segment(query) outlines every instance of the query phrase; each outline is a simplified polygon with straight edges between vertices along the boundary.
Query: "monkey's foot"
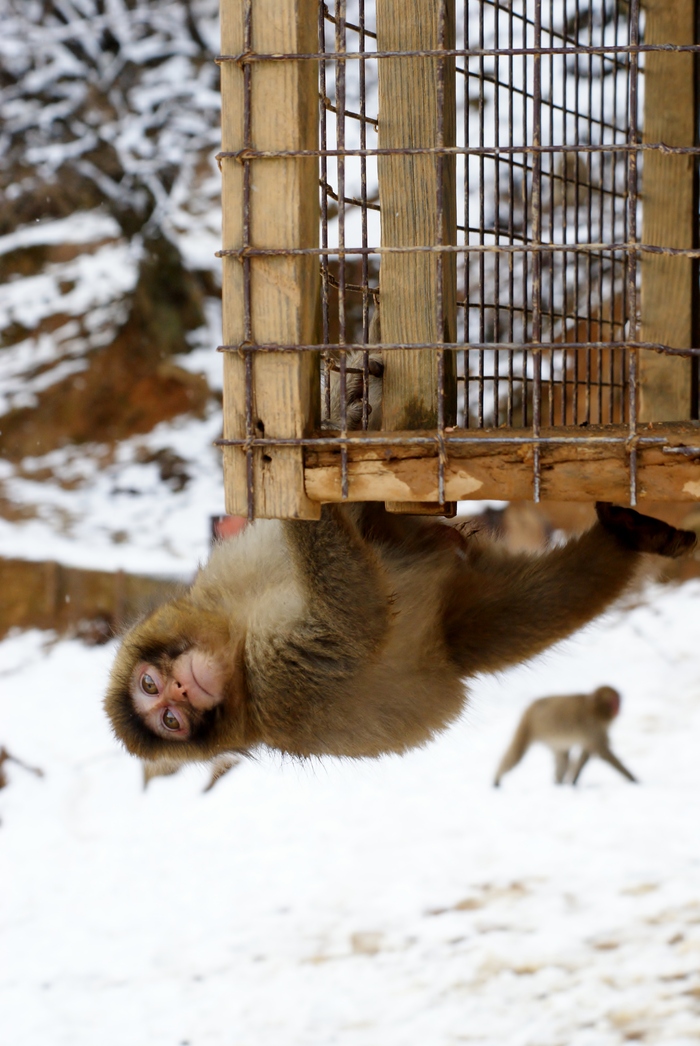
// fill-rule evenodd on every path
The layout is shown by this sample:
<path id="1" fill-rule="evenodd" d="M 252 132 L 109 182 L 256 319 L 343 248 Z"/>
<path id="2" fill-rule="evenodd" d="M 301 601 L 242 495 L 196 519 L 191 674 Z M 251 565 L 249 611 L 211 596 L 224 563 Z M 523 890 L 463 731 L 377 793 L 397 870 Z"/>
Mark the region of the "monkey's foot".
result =
<path id="1" fill-rule="evenodd" d="M 644 515 L 632 509 L 616 506 L 608 502 L 596 502 L 596 510 L 599 521 L 606 530 L 617 538 L 625 547 L 634 551 L 653 553 L 667 557 L 676 558 L 690 552 L 696 544 L 696 536 L 693 532 L 676 528 L 658 519 Z"/>
<path id="2" fill-rule="evenodd" d="M 346 423 L 349 430 L 356 430 L 362 427 L 363 412 L 362 391 L 360 390 L 359 395 L 352 400 L 348 400 L 346 408 Z M 368 403 L 367 408 L 368 417 L 372 411 L 372 407 Z"/>
<path id="3" fill-rule="evenodd" d="M 348 365 L 346 379 L 346 423 L 349 430 L 357 430 L 362 428 L 364 413 L 364 405 L 366 401 L 367 418 L 371 416 L 373 408 L 370 398 L 375 400 L 378 405 L 381 401 L 381 392 L 377 392 L 375 379 L 381 382 L 384 370 L 383 361 L 375 354 L 370 356 L 367 362 L 367 373 L 369 381 L 366 389 L 362 361 L 362 352 L 352 352 L 348 357 Z M 373 424 L 371 428 L 379 427 Z"/>

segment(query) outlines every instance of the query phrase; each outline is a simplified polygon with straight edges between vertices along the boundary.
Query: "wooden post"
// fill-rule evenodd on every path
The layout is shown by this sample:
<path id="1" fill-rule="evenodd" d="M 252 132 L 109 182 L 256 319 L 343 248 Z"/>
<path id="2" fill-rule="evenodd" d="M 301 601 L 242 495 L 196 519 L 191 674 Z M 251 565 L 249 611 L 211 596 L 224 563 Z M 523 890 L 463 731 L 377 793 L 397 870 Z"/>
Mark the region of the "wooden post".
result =
<path id="1" fill-rule="evenodd" d="M 318 158 L 222 158 L 223 249 L 247 247 L 290 248 L 318 246 Z M 317 148 L 318 105 L 317 62 L 288 60 L 249 63 L 222 62 L 221 71 L 223 152 L 245 149 L 273 151 Z M 223 334 L 226 345 L 250 343 L 310 344 L 316 340 L 319 311 L 319 258 L 312 256 L 223 257 Z M 253 437 L 296 438 L 307 436 L 317 421 L 319 391 L 317 354 L 307 353 L 263 353 L 251 355 L 252 415 L 247 417 L 246 362 L 242 354 L 228 352 L 224 358 L 224 438 L 241 439 Z M 221 0 L 222 53 L 226 55 L 289 53 L 307 53 L 317 51 L 317 0 Z M 254 448 L 252 466 L 253 512 L 256 517 L 319 518 L 320 506 L 307 498 L 304 490 L 303 455 L 301 447 Z M 227 511 L 231 514 L 250 513 L 246 449 L 224 447 L 224 476 Z M 246 13 L 251 19 L 246 33 Z M 246 191 L 249 202 L 246 220 Z"/>
<path id="2" fill-rule="evenodd" d="M 431 154 L 403 155 L 379 156 L 378 166 L 383 246 L 431 246 L 456 243 L 456 157 Z M 455 66 L 453 58 L 400 57 L 379 59 L 379 148 L 396 148 L 454 146 L 456 139 Z M 380 270 L 381 337 L 383 342 L 407 344 L 456 340 L 456 254 L 415 253 L 383 254 Z M 389 430 L 438 428 L 438 354 L 434 349 L 414 350 L 409 348 L 385 353 L 383 387 L 383 428 Z M 454 0 L 376 0 L 378 51 L 413 51 L 455 48 Z M 456 417 L 456 382 L 454 352 L 445 351 L 445 425 L 454 424 Z M 409 512 L 427 508 L 406 503 L 386 503 L 389 510 Z M 439 221 L 439 193 L 442 201 L 441 229 Z"/>
<path id="3" fill-rule="evenodd" d="M 644 153 L 643 178 L 643 221 L 642 238 L 645 243 L 678 248 L 691 248 L 697 217 L 694 210 L 694 157 L 690 155 L 666 155 L 657 151 L 648 151 Z M 675 146 L 694 145 L 696 112 L 692 53 L 647 52 L 645 60 L 644 140 Z M 692 345 L 692 261 L 684 257 L 641 254 L 641 302 L 642 340 L 657 342 L 676 348 L 686 348 Z M 640 351 L 640 419 L 644 421 L 668 421 L 689 419 L 691 404 L 691 361 L 678 357 L 667 357 L 651 351 Z M 692 44 L 695 39 L 695 0 L 646 0 L 646 44 Z"/>

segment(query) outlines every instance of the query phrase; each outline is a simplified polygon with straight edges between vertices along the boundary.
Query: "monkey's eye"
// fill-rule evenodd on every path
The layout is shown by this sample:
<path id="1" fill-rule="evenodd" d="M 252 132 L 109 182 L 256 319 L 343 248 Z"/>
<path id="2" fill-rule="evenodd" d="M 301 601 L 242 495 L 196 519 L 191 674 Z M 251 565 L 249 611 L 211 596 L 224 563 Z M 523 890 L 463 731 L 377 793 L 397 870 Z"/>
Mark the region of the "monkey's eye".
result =
<path id="1" fill-rule="evenodd" d="M 176 731 L 180 729 L 181 725 L 178 719 L 172 711 L 166 708 L 162 717 L 162 723 L 165 728 L 170 731 Z"/>
<path id="2" fill-rule="evenodd" d="M 152 677 L 148 674 L 144 674 L 141 680 L 141 687 L 144 692 L 150 695 L 156 695 L 158 692 L 158 688 Z"/>

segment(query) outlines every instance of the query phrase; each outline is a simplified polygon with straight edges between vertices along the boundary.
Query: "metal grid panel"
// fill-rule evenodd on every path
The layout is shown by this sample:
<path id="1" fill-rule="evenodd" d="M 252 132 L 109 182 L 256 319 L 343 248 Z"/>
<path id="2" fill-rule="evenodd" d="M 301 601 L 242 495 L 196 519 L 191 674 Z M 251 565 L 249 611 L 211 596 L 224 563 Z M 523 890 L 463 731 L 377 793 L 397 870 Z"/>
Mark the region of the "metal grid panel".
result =
<path id="1" fill-rule="evenodd" d="M 530 429 L 534 451 L 533 496 L 540 493 L 539 448 L 548 441 L 585 441 L 585 433 L 551 436 L 551 427 L 625 425 L 629 437 L 630 499 L 635 502 L 635 456 L 638 443 L 636 358 L 639 347 L 670 350 L 638 341 L 638 262 L 641 250 L 674 251 L 640 245 L 641 109 L 645 47 L 639 43 L 644 24 L 637 0 L 624 5 L 613 0 L 479 0 L 457 10 L 456 47 L 428 52 L 402 52 L 417 57 L 451 57 L 456 62 L 457 134 L 455 146 L 443 146 L 441 123 L 436 148 L 381 149 L 378 134 L 378 65 L 396 54 L 378 51 L 374 6 L 364 0 L 338 0 L 318 7 L 318 53 L 301 55 L 256 55 L 251 46 L 254 0 L 246 0 L 246 54 L 220 58 L 241 63 L 248 78 L 252 63 L 290 58 L 319 64 L 320 245 L 316 248 L 257 248 L 248 240 L 241 255 L 246 270 L 256 254 L 316 254 L 320 260 L 322 326 L 318 345 L 256 345 L 252 329 L 244 346 L 222 346 L 251 356 L 252 352 L 314 350 L 322 352 L 321 414 L 329 428 L 331 371 L 337 371 L 340 385 L 340 433 L 287 442 L 342 448 L 343 496 L 347 496 L 347 447 L 364 439 L 348 425 L 345 394 L 350 373 L 363 375 L 362 429 L 370 423 L 368 350 L 348 362 L 348 351 L 368 348 L 382 254 L 408 248 L 382 247 L 377 160 L 388 152 L 455 156 L 457 180 L 457 237 L 454 245 L 440 242 L 444 202 L 438 192 L 435 242 L 415 249 L 456 255 L 458 275 L 458 322 L 456 340 L 424 343 L 439 352 L 456 351 L 458 362 L 458 431 L 446 430 L 441 408 L 436 436 L 442 492 L 445 447 L 470 441 L 469 430 L 497 429 L 503 441 L 510 429 Z M 276 154 L 247 149 L 236 157 L 245 167 Z M 251 428 L 246 448 L 274 442 L 255 438 Z M 406 347 L 402 344 L 382 342 L 383 352 Z M 427 442 L 424 435 L 404 436 L 403 442 Z M 438 398 L 442 408 L 445 394 L 440 370 Z"/>
<path id="2" fill-rule="evenodd" d="M 466 427 L 529 426 L 538 415 L 552 425 L 629 420 L 629 369 L 621 346 L 635 334 L 629 330 L 629 285 L 634 284 L 636 255 L 626 246 L 636 240 L 638 198 L 634 151 L 628 148 L 637 138 L 638 78 L 636 55 L 629 52 L 637 26 L 620 4 L 550 3 L 464 5 L 457 40 L 457 135 L 459 333 L 461 382 L 458 424 Z M 323 45 L 326 52 L 368 54 L 354 61 L 321 63 L 322 121 L 321 125 L 322 247 L 363 248 L 360 258 L 329 254 L 323 260 L 324 343 L 367 343 L 372 296 L 378 286 L 379 254 L 368 249 L 380 242 L 377 172 L 377 60 L 371 54 L 376 37 L 372 11 L 359 1 L 346 16 L 342 0 L 324 11 Z"/>

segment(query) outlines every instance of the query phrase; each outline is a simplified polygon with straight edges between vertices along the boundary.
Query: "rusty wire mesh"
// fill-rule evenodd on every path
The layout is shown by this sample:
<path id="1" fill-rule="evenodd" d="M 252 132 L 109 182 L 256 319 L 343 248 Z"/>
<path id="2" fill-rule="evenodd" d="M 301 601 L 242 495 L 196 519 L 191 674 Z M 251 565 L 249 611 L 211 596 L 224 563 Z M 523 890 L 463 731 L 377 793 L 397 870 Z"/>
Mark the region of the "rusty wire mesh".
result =
<path id="1" fill-rule="evenodd" d="M 457 19 L 458 336 L 460 394 L 458 424 L 466 427 L 529 426 L 536 411 L 549 424 L 626 421 L 630 414 L 630 372 L 623 344 L 632 340 L 636 255 L 628 246 L 637 240 L 639 197 L 634 145 L 639 141 L 640 73 L 635 46 L 639 25 L 639 8 L 609 2 L 550 3 L 465 3 Z M 322 9 L 321 41 L 327 57 L 320 63 L 322 248 L 324 343 L 367 343 L 373 291 L 378 287 L 379 255 L 368 249 L 381 241 L 377 165 L 377 59 L 371 55 L 376 37 L 372 8 L 361 0 L 347 7 L 341 2 Z M 353 62 L 334 62 L 333 53 L 355 52 L 368 55 Z M 332 248 L 362 247 L 361 257 L 340 257 Z"/>
<path id="2" fill-rule="evenodd" d="M 415 248 L 457 255 L 458 317 L 456 341 L 425 343 L 440 353 L 453 350 L 457 354 L 458 430 L 498 429 L 499 442 L 507 438 L 508 429 L 531 428 L 534 444 L 558 437 L 540 435 L 540 426 L 626 425 L 632 438 L 637 426 L 636 349 L 646 347 L 672 353 L 680 350 L 640 342 L 638 324 L 639 258 L 645 250 L 696 257 L 698 252 L 649 247 L 640 242 L 642 196 L 640 189 L 644 150 L 641 127 L 645 63 L 644 16 L 637 0 L 462 0 L 457 3 L 456 46 L 446 52 L 399 52 L 421 58 L 449 54 L 456 62 L 457 144 L 413 151 L 455 156 L 457 177 L 457 243 Z M 256 55 L 250 46 L 244 55 L 220 57 L 241 62 L 247 71 L 254 62 L 294 58 L 318 63 L 320 227 L 319 247 L 269 250 L 246 245 L 245 254 L 316 254 L 320 263 L 322 326 L 318 345 L 245 345 L 244 352 L 318 350 L 324 356 L 320 391 L 322 420 L 329 425 L 329 371 L 339 371 L 344 391 L 350 370 L 365 377 L 361 428 L 366 428 L 371 413 L 367 398 L 368 351 L 349 368 L 347 352 L 370 347 L 372 311 L 378 298 L 381 257 L 390 247 L 382 248 L 378 156 L 383 153 L 378 136 L 378 65 L 393 53 L 378 52 L 374 5 L 370 0 L 335 0 L 318 6 L 318 52 L 312 55 Z M 469 442 L 469 433 L 439 425 L 438 443 Z M 342 396 L 339 446 L 349 443 L 345 400 Z M 243 162 L 281 154 L 247 151 Z M 320 445 L 333 446 L 334 438 L 327 432 L 317 434 Z M 314 437 L 276 442 L 313 445 Z M 536 450 L 535 500 L 540 489 Z M 270 442 L 250 437 L 247 448 Z M 387 352 L 404 346 L 379 342 Z M 697 146 L 672 151 L 698 154 Z M 343 490 L 347 488 L 346 463 L 343 459 Z M 586 441 L 584 432 L 564 438 Z M 425 434 L 405 439 L 425 443 Z"/>

